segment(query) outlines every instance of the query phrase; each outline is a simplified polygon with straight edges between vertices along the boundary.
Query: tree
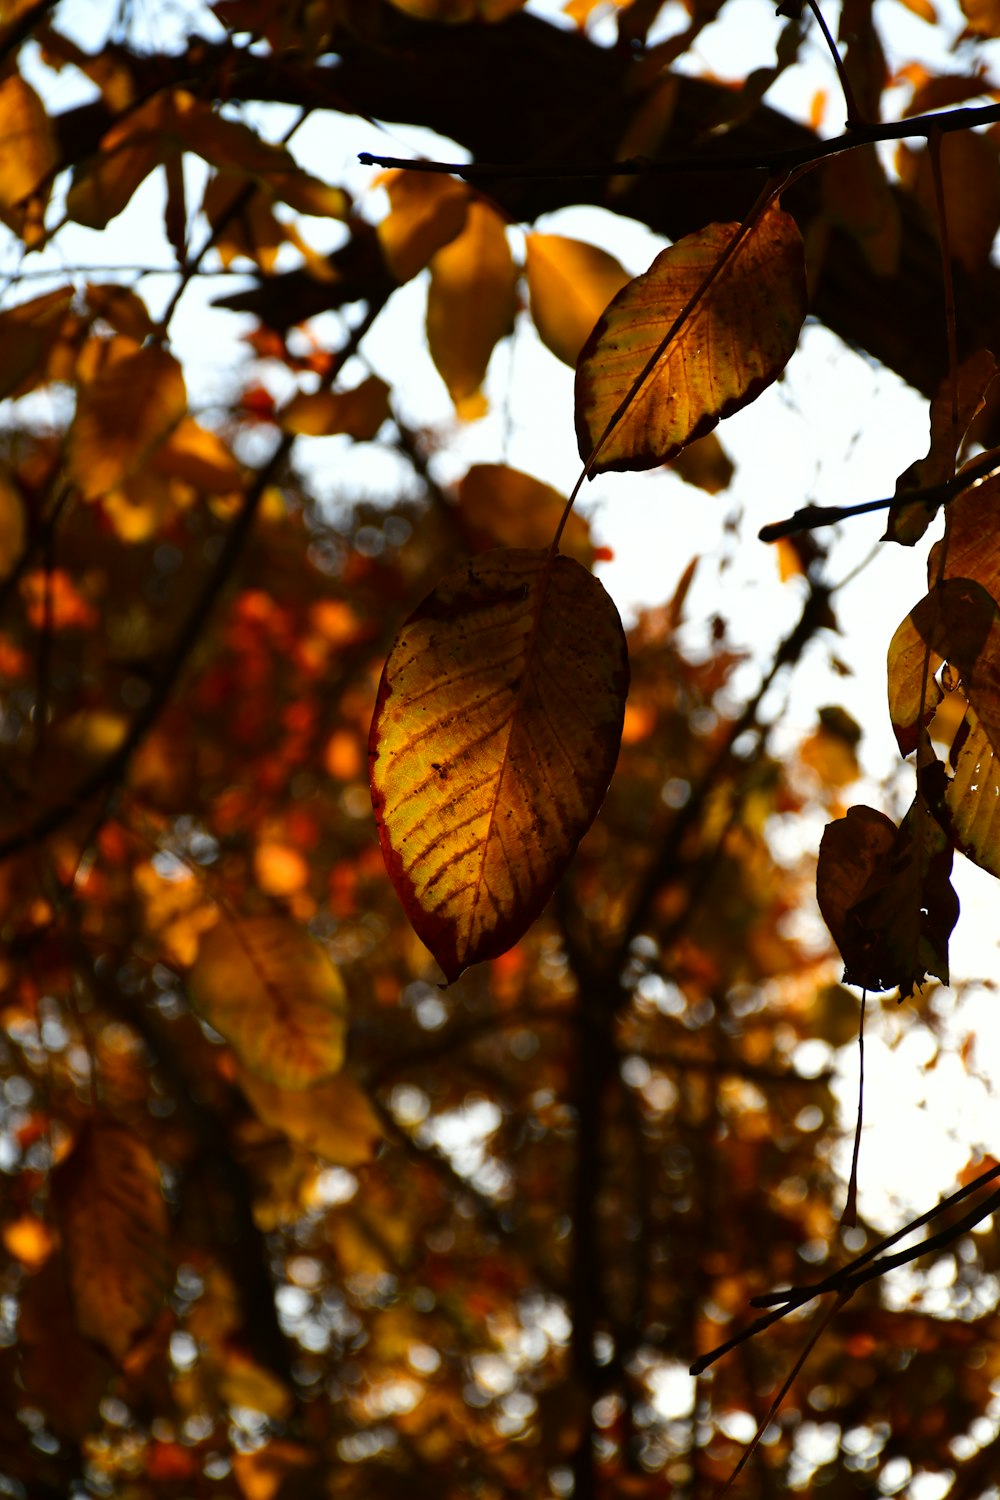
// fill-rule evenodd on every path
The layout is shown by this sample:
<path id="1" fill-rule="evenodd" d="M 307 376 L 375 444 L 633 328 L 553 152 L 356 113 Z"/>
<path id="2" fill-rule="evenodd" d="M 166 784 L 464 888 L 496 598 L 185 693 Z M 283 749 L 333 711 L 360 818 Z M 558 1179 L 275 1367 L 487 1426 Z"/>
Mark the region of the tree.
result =
<path id="1" fill-rule="evenodd" d="M 732 25 L 733 3 L 618 6 L 616 46 L 587 34 L 594 6 L 572 0 L 567 30 L 503 0 L 221 1 L 170 46 L 148 47 L 127 7 L 108 37 L 79 39 L 68 6 L 17 0 L 0 32 L 0 210 L 23 252 L 0 318 L 5 421 L 0 469 L 2 1014 L 0 1492 L 20 1496 L 291 1496 L 712 1495 L 740 1465 L 742 1493 L 900 1494 L 922 1472 L 954 1497 L 985 1494 L 1000 1470 L 994 1415 L 997 1166 L 976 1156 L 916 1249 L 878 1240 L 833 1168 L 835 1051 L 858 1035 L 858 991 L 898 993 L 911 1024 L 936 1037 L 957 907 L 949 878 L 955 849 L 1000 875 L 994 830 L 998 568 L 994 360 L 1000 321 L 998 107 L 979 55 L 1000 24 L 994 4 L 964 0 L 963 73 L 907 72 L 903 118 L 878 124 L 887 77 L 873 5 L 844 0 L 836 39 L 815 4 L 780 5 L 774 68 L 734 89 L 675 70 L 709 24 Z M 680 629 L 695 568 L 627 634 L 594 574 L 595 540 L 561 493 L 504 463 L 474 463 L 454 486 L 440 483 L 434 434 L 409 430 L 389 386 L 365 365 L 365 335 L 426 270 L 428 343 L 460 419 L 478 420 L 488 362 L 518 316 L 577 374 L 576 423 L 584 474 L 675 464 L 707 488 L 727 483 L 714 425 L 779 378 L 809 312 L 930 396 L 931 443 L 885 503 L 891 542 L 913 546 L 935 525 L 927 597 L 903 602 L 888 661 L 891 722 L 917 785 L 903 818 L 843 801 L 857 770 L 858 725 L 833 706 L 792 758 L 774 756 L 760 709 L 769 687 L 838 622 L 817 528 L 854 510 L 810 507 L 773 529 L 802 582 L 802 612 L 745 702 L 733 684 L 744 655 L 718 617 L 708 651 L 686 650 Z M 265 105 L 426 125 L 469 148 L 472 167 L 389 166 L 380 218 L 301 165 Z M 231 266 L 256 268 L 255 285 L 219 300 L 254 319 L 232 397 L 196 412 L 172 336 L 184 297 Z M 78 224 L 107 235 L 150 177 L 159 181 L 173 277 L 161 307 L 143 267 L 30 281 L 33 260 Z M 382 446 L 406 465 L 398 495 L 331 511 L 305 482 L 302 449 L 317 435 Z M 618 205 L 674 242 L 633 280 L 603 248 L 531 228 L 542 212 L 578 201 Z M 832 143 L 762 102 L 809 35 L 827 35 L 849 121 Z M 773 820 L 819 809 L 830 821 L 818 853 L 818 897 L 841 959 L 798 936 L 788 919 L 810 903 L 816 865 L 775 856 Z M 90 81 L 85 102 L 46 103 L 43 73 Z M 888 181 L 875 142 L 900 139 L 899 180 Z M 908 1293 L 881 1285 L 893 1263 L 916 1263 Z M 331 254 L 310 243 L 317 219 L 342 226 Z M 334 309 L 340 333 L 328 341 L 308 321 Z M 827 1065 L 807 1067 L 799 1043 L 822 1041 Z M 524 260 L 513 258 L 509 224 L 526 226 Z"/>

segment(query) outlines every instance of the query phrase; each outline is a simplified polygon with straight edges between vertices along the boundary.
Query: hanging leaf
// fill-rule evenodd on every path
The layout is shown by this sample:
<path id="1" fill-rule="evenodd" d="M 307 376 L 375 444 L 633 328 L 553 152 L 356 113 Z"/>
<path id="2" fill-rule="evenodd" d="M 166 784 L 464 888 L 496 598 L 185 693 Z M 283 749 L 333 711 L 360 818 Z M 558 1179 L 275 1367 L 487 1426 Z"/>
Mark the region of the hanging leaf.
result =
<path id="1" fill-rule="evenodd" d="M 925 779 L 924 795 L 918 797 L 898 830 L 886 816 L 864 805 L 850 808 L 846 816 L 828 825 L 821 842 L 817 874 L 817 896 L 821 911 L 845 963 L 844 981 L 873 992 L 897 988 L 904 999 L 931 974 L 948 983 L 948 941 L 958 916 L 959 902 L 950 883 L 953 847 L 930 810 L 926 794 L 931 779 L 942 779 L 943 768 L 934 765 Z"/>
<path id="2" fill-rule="evenodd" d="M 711 432 L 688 445 L 671 463 L 672 471 L 687 483 L 713 495 L 721 492 L 728 488 L 735 472 L 733 463 L 715 433 Z"/>
<path id="3" fill-rule="evenodd" d="M 566 498 L 558 490 L 527 474 L 502 464 L 477 464 L 470 468 L 458 485 L 458 502 L 460 515 L 475 542 L 483 547 L 497 544 L 514 548 L 543 548 L 551 541 L 566 506 Z M 562 551 L 589 568 L 595 559 L 587 522 L 573 510 L 569 515 L 561 539 Z"/>
<path id="4" fill-rule="evenodd" d="M 155 1158 L 133 1131 L 100 1117 L 85 1125 L 72 1152 L 53 1174 L 52 1189 L 68 1264 L 71 1295 L 78 1329 L 120 1364 L 161 1307 L 171 1282 L 167 1213 Z"/>
<path id="5" fill-rule="evenodd" d="M 516 301 L 516 273 L 507 242 L 503 219 L 488 205 L 477 200 L 469 205 L 464 231 L 432 257 L 427 309 L 427 335 L 432 358 L 446 385 L 460 417 L 471 420 L 483 414 L 487 406 L 480 390 L 495 344 L 512 330 Z"/>
<path id="6" fill-rule="evenodd" d="M 574 367 L 584 344 L 607 305 L 628 281 L 628 275 L 618 260 L 605 251 L 579 240 L 558 235 L 529 234 L 526 238 L 526 270 L 532 319 L 543 342 L 559 359 Z"/>
<path id="7" fill-rule="evenodd" d="M 469 188 L 453 177 L 410 171 L 392 171 L 379 180 L 386 188 L 390 203 L 390 211 L 378 226 L 378 237 L 386 263 L 398 283 L 403 284 L 418 274 L 437 251 L 453 240 L 464 229 L 470 200 Z"/>
<path id="8" fill-rule="evenodd" d="M 125 340 L 120 354 L 113 348 L 104 364 L 80 392 L 75 420 L 69 436 L 68 457 L 70 471 L 85 499 L 94 500 L 124 484 L 182 419 L 187 403 L 184 381 L 178 361 L 161 347 L 128 348 Z"/>
<path id="9" fill-rule="evenodd" d="M 777 378 L 794 351 L 806 311 L 805 263 L 801 238 L 793 219 L 775 206 L 747 234 L 709 287 L 699 296 L 702 286 L 739 231 L 738 224 L 716 224 L 683 239 L 656 257 L 649 271 L 630 282 L 612 301 L 579 355 L 576 388 L 576 423 L 580 455 L 587 460 L 666 334 L 690 307 L 688 313 L 604 445 L 592 472 L 647 469 L 668 461 L 694 439 L 710 431 L 720 419 L 750 403 Z"/>
<path id="10" fill-rule="evenodd" d="M 190 976 L 191 993 L 200 1015 L 230 1043 L 243 1065 L 262 1079 L 286 1089 L 303 1089 L 336 1073 L 343 1062 L 346 1026 L 346 995 L 339 972 L 321 947 L 307 932 L 280 915 L 237 920 L 226 915 L 201 941 L 198 957 Z"/>
<path id="11" fill-rule="evenodd" d="M 972 422 L 984 405 L 987 392 L 997 373 L 996 361 L 989 350 L 979 350 L 962 363 L 957 374 L 957 421 L 952 418 L 952 380 L 947 376 L 932 400 L 930 410 L 930 445 L 927 455 L 907 468 L 897 480 L 896 495 L 901 498 L 910 490 L 927 488 L 947 481 L 953 476 L 957 457 Z M 913 503 L 892 506 L 884 538 L 910 547 L 922 536 L 938 508 L 938 504 Z"/>
<path id="12" fill-rule="evenodd" d="M 20 1301 L 17 1336 L 21 1351 L 20 1376 L 28 1396 L 46 1412 L 48 1423 L 61 1435 L 79 1442 L 93 1429 L 101 1403 L 115 1368 L 95 1345 L 80 1335 L 69 1294 L 65 1255 L 57 1255 L 38 1273 L 26 1278 Z"/>
<path id="13" fill-rule="evenodd" d="M 960 0 L 961 8 L 967 20 L 966 33 L 986 38 L 1000 36 L 1000 0 Z"/>
<path id="14" fill-rule="evenodd" d="M 541 550 L 486 553 L 443 581 L 415 612 L 398 636 L 382 675 L 370 737 L 372 795 L 386 867 L 408 916 L 451 982 L 469 965 L 503 952 L 519 938 L 543 908 L 601 804 L 617 758 L 628 683 L 627 647 L 617 611 L 599 582 L 573 561 Z"/>
<path id="15" fill-rule="evenodd" d="M 24 551 L 27 532 L 24 503 L 20 495 L 6 476 L 0 473 L 0 580 L 7 577 L 20 560 Z"/>
<path id="16" fill-rule="evenodd" d="M 261 1122 L 283 1133 L 296 1144 L 336 1165 L 353 1168 L 370 1161 L 383 1137 L 383 1131 L 368 1096 L 348 1074 L 341 1072 L 334 1078 L 301 1090 L 281 1088 L 244 1070 L 240 1077 L 240 1085 L 248 1101 Z"/>
<path id="17" fill-rule="evenodd" d="M 996 138 L 969 130 L 944 134 L 940 139 L 941 172 L 949 250 L 952 257 L 972 277 L 980 275 L 989 263 L 993 242 L 1000 224 L 1000 165 Z M 936 223 L 938 218 L 937 197 L 930 148 L 912 152 L 902 146 L 896 158 L 901 179 L 923 205 L 929 220 Z"/>

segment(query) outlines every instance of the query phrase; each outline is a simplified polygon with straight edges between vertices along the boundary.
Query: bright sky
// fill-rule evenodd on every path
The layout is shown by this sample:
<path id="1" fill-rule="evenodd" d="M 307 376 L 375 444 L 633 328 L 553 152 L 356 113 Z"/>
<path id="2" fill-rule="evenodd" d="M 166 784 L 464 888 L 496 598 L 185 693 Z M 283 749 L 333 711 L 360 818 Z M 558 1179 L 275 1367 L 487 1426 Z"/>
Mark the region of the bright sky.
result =
<path id="1" fill-rule="evenodd" d="M 666 472 L 603 476 L 586 488 L 581 506 L 616 557 L 600 574 L 624 615 L 667 598 L 692 554 L 704 558 L 689 604 L 692 643 L 701 639 L 704 620 L 718 610 L 731 621 L 731 637 L 765 656 L 798 615 L 801 585 L 779 582 L 774 553 L 755 540 L 759 525 L 789 514 L 805 502 L 844 503 L 891 494 L 897 474 L 927 450 L 927 402 L 843 347 L 821 327 L 809 326 L 784 380 L 718 430 L 738 470 L 730 492 L 712 499 Z M 461 429 L 423 344 L 424 279 L 401 290 L 362 346 L 365 361 L 392 384 L 404 420 L 441 433 L 440 479 L 455 480 L 471 462 L 505 460 L 569 492 L 579 468 L 572 421 L 572 374 L 540 345 L 525 316 L 514 338 L 496 353 L 487 383 L 492 411 L 483 421 Z M 1000 1101 L 967 1077 L 955 1058 L 936 1063 L 906 1009 L 879 1016 L 874 1005 L 867 1054 L 866 1127 L 862 1157 L 861 1206 L 887 1224 L 898 1222 L 900 1205 L 926 1207 L 936 1190 L 946 1190 L 968 1158 L 970 1140 L 1000 1154 Z M 844 636 L 813 649 L 786 697 L 786 684 L 774 695 L 775 747 L 789 746 L 811 727 L 821 704 L 842 702 L 865 728 L 864 762 L 872 780 L 852 789 L 854 801 L 883 802 L 882 781 L 900 765 L 885 706 L 885 651 L 897 623 L 926 590 L 925 549 L 877 548 L 884 519 L 874 515 L 841 527 L 829 568 L 833 580 L 845 578 L 875 549 L 879 555 L 837 598 Z M 157 173 L 104 235 L 69 225 L 54 249 L 25 261 L 26 272 L 137 263 L 166 268 L 140 286 L 155 315 L 170 293 L 172 258 L 161 237 L 163 187 Z M 370 173 L 355 162 L 358 151 L 461 157 L 456 146 L 407 125 L 376 134 L 365 122 L 311 118 L 293 140 L 302 165 L 353 190 L 373 217 L 379 208 Z M 237 340 L 253 321 L 209 309 L 206 300 L 242 285 L 232 279 L 188 288 L 174 322 L 175 348 L 186 367 L 193 404 L 207 408 L 229 399 L 243 357 Z M 772 0 L 732 0 L 698 44 L 698 63 L 733 80 L 772 62 L 780 26 Z M 323 498 L 394 493 L 408 469 L 387 451 L 326 438 L 301 444 L 300 461 Z M 956 879 L 964 911 L 953 941 L 952 964 L 955 975 L 997 975 L 997 883 L 959 859 Z M 642 271 L 664 243 L 643 227 L 600 210 L 579 208 L 552 215 L 538 227 L 603 244 L 633 272 Z M 805 116 L 817 90 L 827 94 L 826 130 L 839 132 L 843 113 L 835 75 L 816 37 L 768 97 L 775 106 Z M 962 52 L 946 53 L 937 34 L 896 0 L 878 0 L 877 13 L 894 67 L 917 58 L 959 72 L 966 66 Z M 1000 1030 L 994 997 L 979 991 L 963 1002 L 949 1024 L 956 1043 L 974 1031 L 980 1060 L 997 1055 Z M 54 76 L 35 57 L 27 69 L 35 85 L 62 108 L 90 96 L 91 88 L 69 69 Z M 177 40 L 185 13 L 151 5 L 146 24 L 156 44 Z M 822 830 L 820 817 L 781 832 L 784 847 L 816 847 Z M 94 6 L 59 13 L 86 43 L 100 33 Z M 305 233 L 319 249 L 333 249 L 343 235 L 339 225 L 312 220 Z M 844 1057 L 844 1119 L 853 1122 L 857 1065 L 853 1050 Z M 255 116 L 273 139 L 294 121 L 294 111 L 274 107 Z M 961 24 L 957 0 L 939 0 L 938 9 L 956 36 Z M 205 174 L 201 164 L 187 159 L 191 202 Z M 0 271 L 16 268 L 16 246 L 0 243 Z M 838 677 L 828 667 L 831 650 L 852 668 L 852 677 Z M 534 0 L 529 8 L 552 17 L 561 7 L 554 0 Z M 339 336 L 332 317 L 315 323 L 318 338 Z M 39 281 L 17 289 L 18 297 L 46 289 Z M 206 9 L 200 25 L 210 35 L 216 24 Z M 908 803 L 911 772 L 899 772 Z M 838 6 L 823 8 L 834 31 Z M 749 667 L 743 684 L 751 690 L 757 667 Z M 676 27 L 680 13 L 675 5 L 666 20 Z M 723 524 L 741 516 L 738 532 Z"/>

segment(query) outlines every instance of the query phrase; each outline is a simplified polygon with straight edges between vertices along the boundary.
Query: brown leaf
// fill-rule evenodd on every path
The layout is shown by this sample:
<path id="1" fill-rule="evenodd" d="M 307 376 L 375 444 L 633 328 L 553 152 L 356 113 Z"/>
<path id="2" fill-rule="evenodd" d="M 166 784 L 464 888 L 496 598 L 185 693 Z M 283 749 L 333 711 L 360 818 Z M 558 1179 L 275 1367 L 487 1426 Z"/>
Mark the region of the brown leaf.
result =
<path id="1" fill-rule="evenodd" d="M 279 414 L 280 423 L 286 430 L 305 436 L 327 436 L 345 433 L 357 441 L 372 441 L 383 422 L 391 416 L 388 402 L 389 386 L 378 377 L 372 374 L 353 390 L 336 392 L 323 390 L 311 394 L 299 393 L 292 397 Z"/>
<path id="2" fill-rule="evenodd" d="M 896 496 L 904 496 L 908 490 L 928 488 L 950 480 L 954 473 L 956 461 L 971 424 L 984 405 L 987 393 L 997 374 L 996 360 L 989 350 L 979 350 L 962 363 L 957 373 L 957 410 L 953 419 L 951 377 L 945 378 L 931 402 L 930 411 L 930 445 L 927 455 L 907 468 L 897 479 Z M 891 507 L 884 539 L 912 546 L 923 535 L 939 504 L 910 503 Z"/>
<path id="3" fill-rule="evenodd" d="M 103 1349 L 119 1365 L 161 1307 L 171 1281 L 167 1214 L 155 1158 L 134 1132 L 99 1116 L 85 1125 L 72 1152 L 53 1175 L 52 1188 L 69 1269 L 69 1280 L 77 1326 L 82 1334 Z"/>
<path id="4" fill-rule="evenodd" d="M 347 1074 L 342 1072 L 334 1078 L 300 1090 L 282 1088 L 242 1069 L 240 1076 L 240 1087 L 261 1122 L 285 1134 L 289 1139 L 333 1164 L 355 1168 L 371 1160 L 383 1136 L 381 1125 L 366 1092 Z"/>
<path id="5" fill-rule="evenodd" d="M 468 470 L 458 486 L 458 503 L 461 517 L 471 531 L 473 542 L 482 546 L 499 545 L 515 548 L 542 548 L 551 541 L 566 506 L 566 499 L 558 490 L 527 474 L 502 464 L 477 464 Z M 568 518 L 561 539 L 562 550 L 586 567 L 593 565 L 594 553 L 587 522 L 573 510 Z"/>
<path id="6" fill-rule="evenodd" d="M 106 362 L 80 391 L 76 416 L 68 441 L 69 470 L 85 498 L 92 501 L 123 485 L 177 426 L 186 411 L 187 401 L 184 380 L 177 359 L 156 345 L 136 349 L 123 340 L 120 354 L 113 348 Z"/>
<path id="7" fill-rule="evenodd" d="M 0 219 L 21 238 L 29 249 L 44 241 L 44 213 L 51 187 L 51 176 L 57 162 L 57 153 L 48 114 L 39 96 L 17 71 L 10 71 L 0 78 Z"/>

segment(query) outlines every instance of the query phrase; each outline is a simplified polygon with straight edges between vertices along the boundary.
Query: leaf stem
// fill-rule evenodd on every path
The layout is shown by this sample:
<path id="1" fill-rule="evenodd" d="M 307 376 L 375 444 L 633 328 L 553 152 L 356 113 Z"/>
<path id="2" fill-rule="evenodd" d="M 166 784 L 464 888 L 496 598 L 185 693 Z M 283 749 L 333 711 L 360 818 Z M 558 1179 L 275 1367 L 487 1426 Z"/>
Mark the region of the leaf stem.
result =
<path id="1" fill-rule="evenodd" d="M 816 19 L 832 57 L 844 97 L 847 113 L 846 123 L 849 131 L 853 132 L 864 124 L 864 120 L 858 108 L 855 95 L 842 58 L 825 20 L 817 0 L 808 0 L 809 7 Z"/>

